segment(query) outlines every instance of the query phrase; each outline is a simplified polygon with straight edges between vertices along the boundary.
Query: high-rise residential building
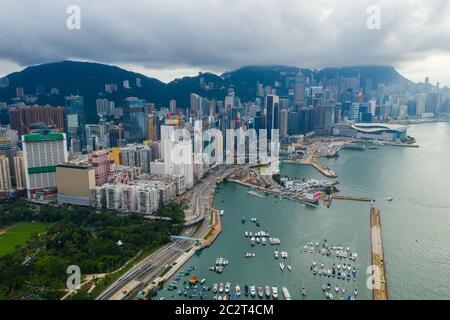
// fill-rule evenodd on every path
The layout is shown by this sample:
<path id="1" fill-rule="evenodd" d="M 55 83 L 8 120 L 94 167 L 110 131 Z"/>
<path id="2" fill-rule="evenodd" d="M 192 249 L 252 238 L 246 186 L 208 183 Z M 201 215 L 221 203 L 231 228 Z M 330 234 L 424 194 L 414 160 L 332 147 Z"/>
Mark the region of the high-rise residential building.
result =
<path id="1" fill-rule="evenodd" d="M 164 163 L 164 168 L 163 173 L 171 175 L 184 176 L 185 184 L 187 189 L 191 189 L 194 185 L 193 152 L 193 144 L 190 137 L 176 137 L 174 126 L 161 126 L 161 150 Z"/>
<path id="2" fill-rule="evenodd" d="M 124 148 L 121 148 L 121 165 L 128 166 L 133 166 L 141 168 L 142 173 L 150 174 L 150 164 L 152 160 L 152 150 L 150 146 L 144 145 L 130 145 Z"/>
<path id="3" fill-rule="evenodd" d="M 15 181 L 15 185 L 17 190 L 25 190 L 26 188 L 26 183 L 25 168 L 24 157 L 22 152 L 18 152 L 14 157 L 14 161 Z"/>
<path id="4" fill-rule="evenodd" d="M 57 166 L 56 171 L 56 180 L 58 191 L 58 203 L 70 204 L 86 206 L 90 206 L 90 189 L 95 187 L 95 169 L 90 163 L 62 163 Z"/>
<path id="5" fill-rule="evenodd" d="M 12 191 L 11 175 L 10 172 L 9 160 L 6 156 L 2 155 L 0 155 L 0 192 L 8 192 Z"/>
<path id="6" fill-rule="evenodd" d="M 147 123 L 147 140 L 152 141 L 153 141 L 157 140 L 157 136 L 156 119 L 154 114 L 149 114 L 146 119 Z"/>
<path id="7" fill-rule="evenodd" d="M 110 159 L 108 150 L 100 150 L 92 153 L 89 158 L 89 162 L 91 163 L 95 170 L 95 185 L 100 186 L 108 183 L 109 177 L 114 171 L 114 162 Z"/>
<path id="8" fill-rule="evenodd" d="M 16 97 L 19 98 L 23 98 L 25 95 L 23 87 L 17 87 L 16 90 Z"/>
<path id="9" fill-rule="evenodd" d="M 19 136 L 30 132 L 32 124 L 42 123 L 49 125 L 53 127 L 58 130 L 65 131 L 65 111 L 63 107 L 53 107 L 48 105 L 42 106 L 32 106 L 14 107 L 9 109 L 10 126 L 12 130 L 17 130 Z"/>
<path id="10" fill-rule="evenodd" d="M 110 101 L 106 99 L 97 99 L 96 101 L 96 105 L 97 115 L 101 117 L 106 116 L 112 116 L 114 113 L 115 106 L 115 102 L 114 101 Z"/>
<path id="11" fill-rule="evenodd" d="M 68 158 L 67 149 L 66 136 L 64 133 L 45 132 L 41 133 L 35 133 L 24 135 L 22 137 L 23 154 L 25 162 L 25 174 L 28 198 L 39 200 L 52 200 L 56 195 L 56 166 L 60 163 L 67 162 Z"/>

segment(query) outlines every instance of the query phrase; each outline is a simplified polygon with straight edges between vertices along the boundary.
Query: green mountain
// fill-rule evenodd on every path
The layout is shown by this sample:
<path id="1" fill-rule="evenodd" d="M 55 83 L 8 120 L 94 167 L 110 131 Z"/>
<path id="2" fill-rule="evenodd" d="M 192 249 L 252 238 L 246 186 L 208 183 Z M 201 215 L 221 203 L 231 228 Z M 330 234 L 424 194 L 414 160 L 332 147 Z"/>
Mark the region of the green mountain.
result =
<path id="1" fill-rule="evenodd" d="M 95 100 L 101 96 L 116 101 L 119 105 L 126 97 L 133 96 L 142 98 L 159 106 L 168 106 L 170 99 L 176 99 L 178 107 L 188 107 L 190 103 L 190 94 L 195 93 L 208 98 L 213 98 L 222 100 L 227 93 L 228 88 L 233 88 L 242 101 L 254 100 L 256 93 L 257 82 L 273 86 L 277 81 L 280 85 L 277 92 L 281 95 L 287 95 L 286 79 L 295 77 L 300 71 L 306 76 L 313 75 L 315 80 L 324 80 L 338 77 L 345 77 L 360 76 L 362 85 L 366 79 L 371 79 L 375 88 L 380 83 L 390 84 L 395 83 L 412 83 L 399 74 L 392 66 L 370 66 L 335 68 L 327 68 L 317 71 L 286 66 L 249 66 L 225 73 L 219 76 L 211 73 L 203 73 L 193 77 L 185 77 L 166 84 L 157 79 L 109 65 L 87 62 L 63 61 L 28 67 L 21 71 L 8 75 L 9 86 L 0 90 L 0 101 L 11 102 L 16 96 L 16 87 L 23 87 L 26 94 L 35 94 L 37 86 L 43 86 L 47 94 L 52 88 L 58 88 L 59 95 L 40 94 L 36 103 L 41 104 L 64 105 L 64 96 L 78 94 L 85 97 L 86 113 L 89 120 L 95 121 L 96 115 Z M 118 85 L 119 90 L 111 94 L 105 92 L 105 84 L 113 83 Z M 129 81 L 131 89 L 125 89 L 122 84 L 125 79 Z M 136 78 L 141 78 L 141 87 L 136 87 Z"/>

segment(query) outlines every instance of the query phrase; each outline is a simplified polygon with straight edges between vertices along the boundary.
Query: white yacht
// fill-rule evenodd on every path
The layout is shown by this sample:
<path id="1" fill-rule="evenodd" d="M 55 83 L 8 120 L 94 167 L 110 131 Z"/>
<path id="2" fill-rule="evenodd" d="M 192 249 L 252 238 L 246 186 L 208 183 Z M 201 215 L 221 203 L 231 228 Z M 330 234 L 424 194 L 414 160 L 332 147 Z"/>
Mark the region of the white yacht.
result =
<path id="1" fill-rule="evenodd" d="M 216 294 L 218 290 L 218 286 L 217 283 L 214 283 L 213 288 L 213 293 Z"/>
<path id="2" fill-rule="evenodd" d="M 291 265 L 287 265 L 287 269 L 290 271 L 292 271 L 292 266 Z"/>
<path id="3" fill-rule="evenodd" d="M 254 285 L 251 285 L 250 288 L 250 295 L 253 297 L 255 297 L 256 293 L 256 289 Z"/>
<path id="4" fill-rule="evenodd" d="M 245 237 L 248 237 L 249 236 L 248 231 L 245 231 Z"/>
<path id="5" fill-rule="evenodd" d="M 281 270 L 283 271 L 285 267 L 284 263 L 282 262 L 280 262 L 279 265 Z"/>
<path id="6" fill-rule="evenodd" d="M 270 298 L 271 293 L 270 288 L 267 284 L 265 287 L 265 294 L 266 298 Z"/>
<path id="7" fill-rule="evenodd" d="M 274 252 L 274 256 L 276 260 L 277 259 L 279 258 L 279 253 L 276 249 Z"/>
<path id="8" fill-rule="evenodd" d="M 241 290 L 239 285 L 237 284 L 235 288 L 236 295 L 239 297 L 241 294 Z"/>
<path id="9" fill-rule="evenodd" d="M 286 287 L 282 287 L 282 292 L 286 300 L 291 300 L 291 296 L 287 288 Z"/>
<path id="10" fill-rule="evenodd" d="M 278 297 L 278 291 L 277 286 L 272 286 L 272 295 L 274 299 L 277 299 Z"/>
<path id="11" fill-rule="evenodd" d="M 223 283 L 220 283 L 219 286 L 219 293 L 223 293 L 224 289 L 224 287 Z"/>
<path id="12" fill-rule="evenodd" d="M 230 292 L 231 285 L 228 281 L 225 286 L 225 292 L 228 293 Z"/>

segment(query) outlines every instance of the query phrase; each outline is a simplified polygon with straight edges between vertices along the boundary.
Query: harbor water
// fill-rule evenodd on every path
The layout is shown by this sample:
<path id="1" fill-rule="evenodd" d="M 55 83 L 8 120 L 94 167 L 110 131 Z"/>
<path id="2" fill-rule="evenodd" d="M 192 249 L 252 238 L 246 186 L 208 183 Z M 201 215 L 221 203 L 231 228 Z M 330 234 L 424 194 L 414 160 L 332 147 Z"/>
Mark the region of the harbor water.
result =
<path id="1" fill-rule="evenodd" d="M 325 299 L 321 286 L 330 282 L 334 299 L 347 297 L 356 287 L 358 291 L 357 299 L 372 299 L 372 294 L 366 284 L 368 277 L 366 270 L 371 261 L 370 246 L 369 203 L 335 200 L 330 208 L 307 208 L 296 202 L 279 199 L 269 195 L 263 198 L 248 194 L 247 188 L 231 183 L 223 183 L 217 193 L 214 205 L 225 212 L 222 218 L 222 232 L 211 247 L 199 252 L 180 269 L 186 271 L 192 266 L 196 268 L 189 275 L 207 279 L 205 285 L 211 287 L 215 283 L 231 283 L 233 292 L 236 284 L 244 291 L 244 285 L 269 286 L 277 285 L 282 300 L 281 287 L 287 287 L 293 299 Z M 368 148 L 364 151 L 348 150 L 340 152 L 340 158 L 320 160 L 338 174 L 340 192 L 344 195 L 367 196 L 377 199 L 375 206 L 380 209 L 389 299 L 450 299 L 450 284 L 444 281 L 450 273 L 450 199 L 447 186 L 450 180 L 450 151 L 450 123 L 434 123 L 413 126 L 409 129 L 409 134 L 417 139 L 420 148 L 409 148 L 380 146 L 377 150 Z M 315 250 L 313 254 L 304 252 L 303 245 L 309 242 L 319 242 L 321 248 L 325 238 L 327 244 L 349 247 L 358 253 L 358 260 L 350 263 L 358 269 L 356 281 L 339 280 L 312 274 L 310 267 L 314 259 L 318 264 L 325 263 L 325 269 L 344 260 L 331 256 L 324 256 Z M 300 165 L 282 165 L 281 173 L 292 177 L 326 179 L 312 167 Z M 276 246 L 256 244 L 253 248 L 243 232 L 270 231 L 270 236 L 280 238 L 282 245 Z M 279 260 L 274 259 L 274 250 L 286 250 L 289 256 L 285 263 L 292 266 L 292 271 L 279 269 Z M 175 275 L 158 294 L 158 298 L 173 299 L 190 299 L 177 294 L 177 290 L 168 291 L 166 286 L 174 280 Z M 219 256 L 229 260 L 229 265 L 225 267 L 222 274 L 217 274 L 209 270 Z M 347 293 L 335 293 L 334 286 L 347 288 Z M 249 220 L 256 217 L 262 226 L 258 227 Z M 256 253 L 254 258 L 244 258 L 246 252 Z M 303 286 L 307 291 L 306 297 L 302 297 L 300 290 Z M 205 299 L 212 299 L 214 293 L 206 292 Z M 183 288 L 181 283 L 189 277 L 182 277 L 178 288 Z M 242 215 L 246 217 L 246 223 L 241 222 Z M 393 197 L 394 201 L 387 201 L 387 197 Z M 191 299 L 200 299 L 196 295 Z"/>

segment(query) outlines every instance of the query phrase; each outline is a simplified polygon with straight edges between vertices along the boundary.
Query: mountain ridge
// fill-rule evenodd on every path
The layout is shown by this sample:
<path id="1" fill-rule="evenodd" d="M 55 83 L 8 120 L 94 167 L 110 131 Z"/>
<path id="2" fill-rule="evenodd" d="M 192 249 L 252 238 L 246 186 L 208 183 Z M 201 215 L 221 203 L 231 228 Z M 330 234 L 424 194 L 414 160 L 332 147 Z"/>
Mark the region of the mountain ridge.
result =
<path id="1" fill-rule="evenodd" d="M 337 74 L 343 77 L 347 77 L 359 75 L 362 81 L 371 78 L 375 86 L 381 83 L 389 84 L 394 83 L 414 84 L 403 76 L 392 66 L 379 65 L 369 66 L 330 67 L 319 70 L 289 66 L 277 65 L 260 66 L 256 65 L 244 67 L 218 75 L 210 72 L 201 73 L 195 76 L 187 76 L 165 83 L 155 78 L 121 68 L 117 66 L 93 62 L 88 62 L 65 60 L 26 67 L 22 70 L 7 75 L 9 86 L 5 88 L 0 88 L 0 101 L 10 102 L 16 95 L 15 87 L 23 87 L 26 94 L 35 94 L 36 86 L 43 85 L 47 93 L 53 88 L 59 88 L 59 96 L 40 95 L 36 103 L 42 104 L 46 103 L 60 105 L 64 104 L 64 96 L 77 93 L 85 97 L 86 111 L 87 116 L 95 117 L 95 100 L 102 97 L 120 102 L 128 96 L 135 96 L 154 103 L 158 106 L 168 106 L 170 100 L 175 99 L 178 107 L 189 107 L 191 93 L 195 93 L 210 99 L 223 99 L 227 93 L 228 88 L 233 87 L 236 93 L 244 102 L 254 99 L 256 92 L 256 85 L 258 81 L 264 85 L 273 85 L 277 81 L 281 83 L 288 77 L 293 77 L 301 70 L 307 77 L 314 73 L 315 78 L 334 78 Z M 120 89 L 116 92 L 111 94 L 103 92 L 107 83 L 116 83 Z M 124 80 L 129 80 L 132 89 L 124 89 L 122 84 Z M 213 84 L 213 86 L 200 86 L 200 78 L 204 78 L 204 84 Z M 136 78 L 140 78 L 142 86 L 140 88 L 135 85 Z M 279 95 L 287 95 L 287 89 L 282 87 Z"/>

